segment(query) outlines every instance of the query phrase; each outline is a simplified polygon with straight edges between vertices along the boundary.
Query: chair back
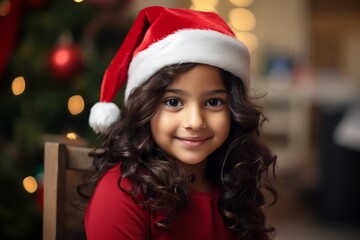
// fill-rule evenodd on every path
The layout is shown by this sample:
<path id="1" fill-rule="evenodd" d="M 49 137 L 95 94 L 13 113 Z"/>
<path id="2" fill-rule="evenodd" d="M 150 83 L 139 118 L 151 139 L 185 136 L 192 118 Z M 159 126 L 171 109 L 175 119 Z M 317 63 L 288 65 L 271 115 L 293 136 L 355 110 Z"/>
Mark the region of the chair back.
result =
<path id="1" fill-rule="evenodd" d="M 45 142 L 44 149 L 44 197 L 43 220 L 43 240 L 59 240 L 86 239 L 83 221 L 84 210 L 86 206 L 82 205 L 85 199 L 78 194 L 77 189 L 78 184 L 82 183 L 93 169 L 93 158 L 88 155 L 93 149 L 91 148 L 75 146 L 70 146 L 63 143 L 51 142 Z"/>

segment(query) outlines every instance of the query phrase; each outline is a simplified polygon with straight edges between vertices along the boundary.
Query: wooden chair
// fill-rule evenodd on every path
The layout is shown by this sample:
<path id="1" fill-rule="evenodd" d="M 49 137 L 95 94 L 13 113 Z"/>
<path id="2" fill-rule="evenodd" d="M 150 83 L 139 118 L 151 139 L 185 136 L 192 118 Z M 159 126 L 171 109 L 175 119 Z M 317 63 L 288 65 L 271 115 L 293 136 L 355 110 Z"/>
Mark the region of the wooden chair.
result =
<path id="1" fill-rule="evenodd" d="M 83 222 L 83 218 L 84 210 L 80 211 L 76 204 L 84 203 L 84 199 L 77 192 L 77 185 L 82 182 L 93 168 L 93 160 L 88 153 L 94 149 L 76 146 L 70 146 L 63 143 L 49 142 L 45 142 L 44 149 L 44 198 L 43 221 L 43 240 L 57 240 L 86 239 Z"/>

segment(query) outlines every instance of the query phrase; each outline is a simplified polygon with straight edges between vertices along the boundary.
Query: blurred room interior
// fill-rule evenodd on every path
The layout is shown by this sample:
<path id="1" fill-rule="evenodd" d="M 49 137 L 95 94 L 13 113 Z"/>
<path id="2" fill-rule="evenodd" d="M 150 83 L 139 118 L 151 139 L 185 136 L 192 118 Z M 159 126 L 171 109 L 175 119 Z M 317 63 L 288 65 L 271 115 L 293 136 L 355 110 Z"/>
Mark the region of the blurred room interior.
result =
<path id="1" fill-rule="evenodd" d="M 18 18 L 17 33 L 11 33 L 6 17 L 12 10 L 8 10 L 8 2 L 15 9 L 15 1 L 0 0 L 0 32 L 7 28 L 7 34 L 14 34 L 13 45 L 5 45 L 4 34 L 0 38 L 0 66 L 0 109 L 1 113 L 0 128 L 0 176 L 2 189 L 22 188 L 12 197 L 29 202 L 28 206 L 34 206 L 33 210 L 21 210 L 38 220 L 15 223 L 18 219 L 11 214 L 19 213 L 11 198 L 0 200 L 0 239 L 25 239 L 17 229 L 18 225 L 29 236 L 39 236 L 41 227 L 32 225 L 41 222 L 41 180 L 42 148 L 44 141 L 54 140 L 79 145 L 93 145 L 98 140 L 90 129 L 80 130 L 86 128 L 89 107 L 96 101 L 102 73 L 121 41 L 114 39 L 123 37 L 132 19 L 141 8 L 152 5 L 191 8 L 208 11 L 217 11 L 233 28 L 238 38 L 246 43 L 252 55 L 252 84 L 255 96 L 264 95 L 259 101 L 264 105 L 268 121 L 264 123 L 264 136 L 278 156 L 274 184 L 279 192 L 279 202 L 273 207 L 266 210 L 269 224 L 277 229 L 277 240 L 351 240 L 360 239 L 360 139 L 360 0 L 151 0 L 118 1 L 114 0 L 79 0 L 62 5 L 62 12 L 55 12 L 70 26 L 71 15 L 65 7 L 91 4 L 99 11 L 88 10 L 94 15 L 93 19 L 80 18 L 88 24 L 76 24 L 70 31 L 72 41 L 78 41 L 76 46 L 81 48 L 81 55 L 87 56 L 83 67 L 63 70 L 50 59 L 50 72 L 46 69 L 47 76 L 40 75 L 45 70 L 44 62 L 34 60 L 30 69 L 32 47 L 49 42 L 47 50 L 38 51 L 38 55 L 45 55 L 55 51 L 55 40 L 45 36 L 47 30 L 64 41 L 69 40 L 69 31 L 59 23 L 55 24 L 61 31 L 50 30 L 54 19 L 44 13 L 53 6 L 47 0 L 28 0 L 32 7 L 22 7 L 22 15 Z M 61 124 L 48 126 L 35 121 L 47 117 L 51 119 L 62 118 Z M 26 190 L 26 176 L 33 176 L 37 187 L 33 192 Z M 59 88 L 70 93 L 62 97 L 69 100 L 65 103 L 55 97 Z M 44 86 L 40 78 L 47 80 L 47 88 L 40 90 L 41 98 L 32 97 Z M 63 78 L 53 81 L 49 79 L 53 73 L 64 74 Z M 55 112 L 66 105 L 65 115 L 60 116 Z M 99 78 L 87 86 L 86 80 L 90 76 Z M 38 25 L 38 21 L 49 21 L 41 28 L 31 28 Z M 30 41 L 22 42 L 30 32 L 33 34 Z M 91 41 L 101 29 L 103 36 Z M 113 33 L 108 29 L 121 28 L 125 30 Z M 30 15 L 35 12 L 43 17 L 38 19 Z M 12 46 L 12 51 L 6 56 L 7 46 Z M 114 49 L 106 48 L 106 45 L 115 45 Z M 56 106 L 45 106 L 45 101 Z M 33 156 L 29 162 L 25 156 Z M 97 64 L 97 69 L 88 70 Z M 21 74 L 25 79 L 17 79 Z M 78 62 L 73 60 L 72 67 Z"/>

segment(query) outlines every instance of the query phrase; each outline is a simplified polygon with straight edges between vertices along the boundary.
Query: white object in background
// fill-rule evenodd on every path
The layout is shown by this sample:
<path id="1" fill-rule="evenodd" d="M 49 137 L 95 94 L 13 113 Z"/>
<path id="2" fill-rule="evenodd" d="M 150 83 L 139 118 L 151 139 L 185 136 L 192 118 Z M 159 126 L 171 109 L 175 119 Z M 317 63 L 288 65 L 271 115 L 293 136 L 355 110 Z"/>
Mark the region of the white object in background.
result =
<path id="1" fill-rule="evenodd" d="M 360 151 L 360 104 L 358 104 L 354 106 L 349 108 L 345 113 L 345 114 L 336 127 L 333 135 L 335 143 L 343 147 L 349 148 L 351 149 Z"/>

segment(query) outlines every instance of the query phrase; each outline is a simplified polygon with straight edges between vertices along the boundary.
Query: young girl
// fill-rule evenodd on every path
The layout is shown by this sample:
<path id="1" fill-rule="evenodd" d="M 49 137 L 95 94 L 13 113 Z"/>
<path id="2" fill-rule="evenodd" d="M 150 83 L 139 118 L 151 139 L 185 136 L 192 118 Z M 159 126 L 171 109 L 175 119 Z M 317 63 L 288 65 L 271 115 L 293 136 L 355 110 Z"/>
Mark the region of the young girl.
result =
<path id="1" fill-rule="evenodd" d="M 101 147 L 107 150 L 95 159 L 97 171 L 91 180 L 97 184 L 86 211 L 85 220 L 86 233 L 89 240 L 110 239 L 205 239 L 218 239 L 267 240 L 273 229 L 267 227 L 262 207 L 266 204 L 261 190 L 266 189 L 276 198 L 276 193 L 267 180 L 268 167 L 275 162 L 275 158 L 260 138 L 260 125 L 263 119 L 260 109 L 249 100 L 249 54 L 246 47 L 236 39 L 229 27 L 217 14 L 181 9 L 169 9 L 161 7 L 149 7 L 140 12 L 129 33 L 107 70 L 103 80 L 100 101 L 92 108 L 89 121 L 94 130 L 104 134 L 105 139 Z M 120 112 L 112 101 L 116 93 L 126 81 L 124 104 Z"/>

